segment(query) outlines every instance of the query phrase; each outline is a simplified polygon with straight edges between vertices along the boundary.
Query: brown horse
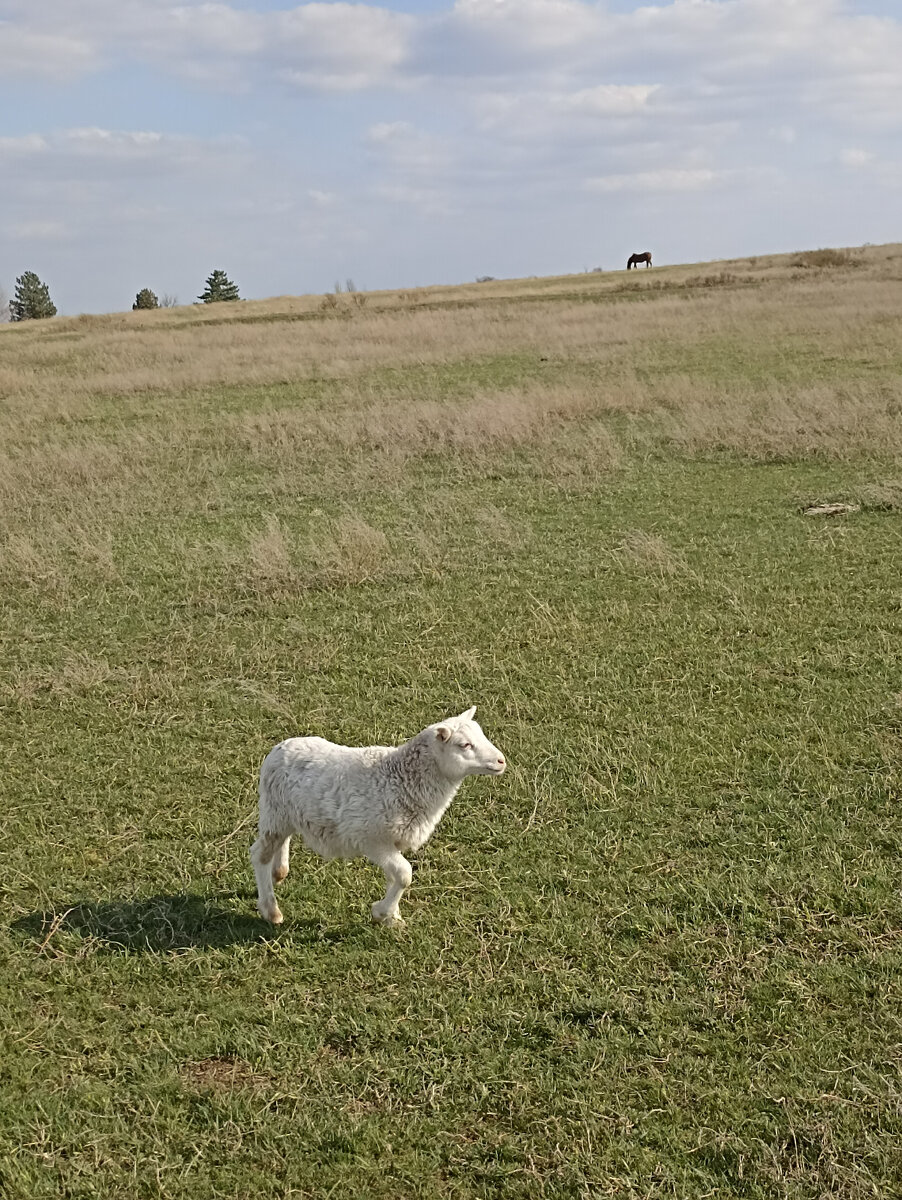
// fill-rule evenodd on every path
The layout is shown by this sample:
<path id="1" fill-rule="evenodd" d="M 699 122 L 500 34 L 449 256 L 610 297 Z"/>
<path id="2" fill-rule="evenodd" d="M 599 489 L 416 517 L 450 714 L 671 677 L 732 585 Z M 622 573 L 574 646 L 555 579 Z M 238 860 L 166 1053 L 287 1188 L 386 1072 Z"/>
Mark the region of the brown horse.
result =
<path id="1" fill-rule="evenodd" d="M 627 270 L 644 262 L 647 268 L 652 266 L 652 253 L 647 251 L 642 253 L 635 253 L 630 256 L 627 263 Z"/>

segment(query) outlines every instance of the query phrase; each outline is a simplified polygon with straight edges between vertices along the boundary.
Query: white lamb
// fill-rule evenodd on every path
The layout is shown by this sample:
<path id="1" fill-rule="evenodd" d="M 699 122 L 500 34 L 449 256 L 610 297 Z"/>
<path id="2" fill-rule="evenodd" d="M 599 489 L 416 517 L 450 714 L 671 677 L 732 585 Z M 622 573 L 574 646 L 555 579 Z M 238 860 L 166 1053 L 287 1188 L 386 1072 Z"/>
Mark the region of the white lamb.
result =
<path id="1" fill-rule="evenodd" d="M 403 924 L 397 904 L 412 880 L 412 867 L 402 853 L 417 850 L 428 840 L 467 775 L 501 775 L 507 766 L 504 756 L 490 743 L 474 719 L 475 707 L 457 716 L 429 726 L 399 747 L 344 747 L 318 737 L 289 738 L 273 748 L 263 762 L 260 775 L 259 836 L 249 851 L 258 887 L 258 909 L 265 919 L 277 925 L 283 921 L 273 887 L 288 875 L 290 838 L 298 834 L 307 846 L 327 859 L 363 856 L 383 869 L 388 883 L 384 898 L 372 906 L 372 920 L 389 925 Z"/>

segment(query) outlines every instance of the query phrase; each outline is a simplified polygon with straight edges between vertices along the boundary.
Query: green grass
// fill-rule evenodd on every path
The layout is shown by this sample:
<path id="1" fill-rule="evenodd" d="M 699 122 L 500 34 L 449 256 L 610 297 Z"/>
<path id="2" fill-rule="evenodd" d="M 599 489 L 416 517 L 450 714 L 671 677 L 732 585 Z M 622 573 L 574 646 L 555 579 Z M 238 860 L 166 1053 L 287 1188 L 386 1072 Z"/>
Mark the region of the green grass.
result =
<path id="1" fill-rule="evenodd" d="M 733 453 L 681 454 L 661 446 L 588 471 L 581 424 L 481 458 L 421 456 L 384 482 L 365 454 L 315 463 L 274 492 L 259 461 L 224 456 L 212 472 L 212 409 L 173 398 L 191 433 L 184 451 L 157 447 L 161 483 L 109 518 L 110 560 L 68 552 L 0 593 L 0 710 L 4 733 L 0 1019 L 0 1193 L 5 1197 L 413 1197 L 860 1198 L 902 1195 L 902 971 L 899 506 L 889 503 L 830 520 L 803 516 L 799 507 L 818 498 L 859 500 L 898 481 L 898 463 L 879 454 L 759 461 Z M 247 849 L 253 837 L 255 771 L 269 746 L 288 734 L 310 731 L 351 743 L 395 741 L 470 703 L 512 765 L 501 781 L 469 780 L 417 864 L 401 932 L 368 924 L 381 876 L 366 863 L 324 863 L 298 848 L 280 898 L 287 924 L 276 931 L 257 919 Z M 350 507 L 386 536 L 394 557 L 381 571 L 343 559 L 314 572 L 299 550 L 305 536 Z M 281 575 L 248 577 L 240 556 L 266 513 L 279 521 L 292 561 Z M 159 400 L 130 398 L 125 424 L 99 419 L 98 435 L 114 440 L 156 427 Z M 267 390 L 236 389 L 223 408 L 258 411 Z M 466 362 L 442 376 L 449 397 L 467 394 L 471 368 Z M 270 389 L 272 405 L 321 404 L 299 390 Z M 732 381 L 763 351 L 734 346 Z M 523 368 L 511 359 L 494 384 L 510 388 Z"/>

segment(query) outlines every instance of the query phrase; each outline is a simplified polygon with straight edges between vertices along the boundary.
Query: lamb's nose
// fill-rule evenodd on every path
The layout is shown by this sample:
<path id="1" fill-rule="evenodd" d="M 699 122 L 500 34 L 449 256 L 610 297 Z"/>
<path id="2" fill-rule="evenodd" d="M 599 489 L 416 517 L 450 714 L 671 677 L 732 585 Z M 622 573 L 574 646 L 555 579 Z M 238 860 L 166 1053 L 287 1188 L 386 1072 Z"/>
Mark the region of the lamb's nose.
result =
<path id="1" fill-rule="evenodd" d="M 499 755 L 497 761 L 499 766 L 506 766 L 506 761 L 503 755 Z"/>

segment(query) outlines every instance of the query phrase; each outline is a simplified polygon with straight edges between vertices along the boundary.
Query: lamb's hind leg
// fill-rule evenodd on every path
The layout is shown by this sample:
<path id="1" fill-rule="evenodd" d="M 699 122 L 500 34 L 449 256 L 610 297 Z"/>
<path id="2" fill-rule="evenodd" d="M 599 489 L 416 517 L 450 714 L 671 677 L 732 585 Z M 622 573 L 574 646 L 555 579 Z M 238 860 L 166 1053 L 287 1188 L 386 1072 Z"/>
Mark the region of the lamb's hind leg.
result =
<path id="1" fill-rule="evenodd" d="M 372 919 L 377 923 L 400 926 L 404 924 L 399 912 L 399 900 L 412 881 L 412 869 L 410 864 L 397 850 L 378 857 L 372 857 L 371 861 L 382 867 L 387 879 L 387 887 L 384 899 L 372 905 Z"/>
<path id="2" fill-rule="evenodd" d="M 272 877 L 274 883 L 280 883 L 286 878 L 289 872 L 289 865 L 290 839 L 286 837 L 281 843 L 274 854 L 272 862 Z"/>
<path id="3" fill-rule="evenodd" d="M 273 860 L 277 851 L 281 852 L 283 838 L 273 833 L 261 833 L 251 848 L 250 857 L 254 869 L 258 892 L 257 907 L 263 917 L 274 925 L 282 922 L 283 917 L 276 901 L 273 883 Z"/>

